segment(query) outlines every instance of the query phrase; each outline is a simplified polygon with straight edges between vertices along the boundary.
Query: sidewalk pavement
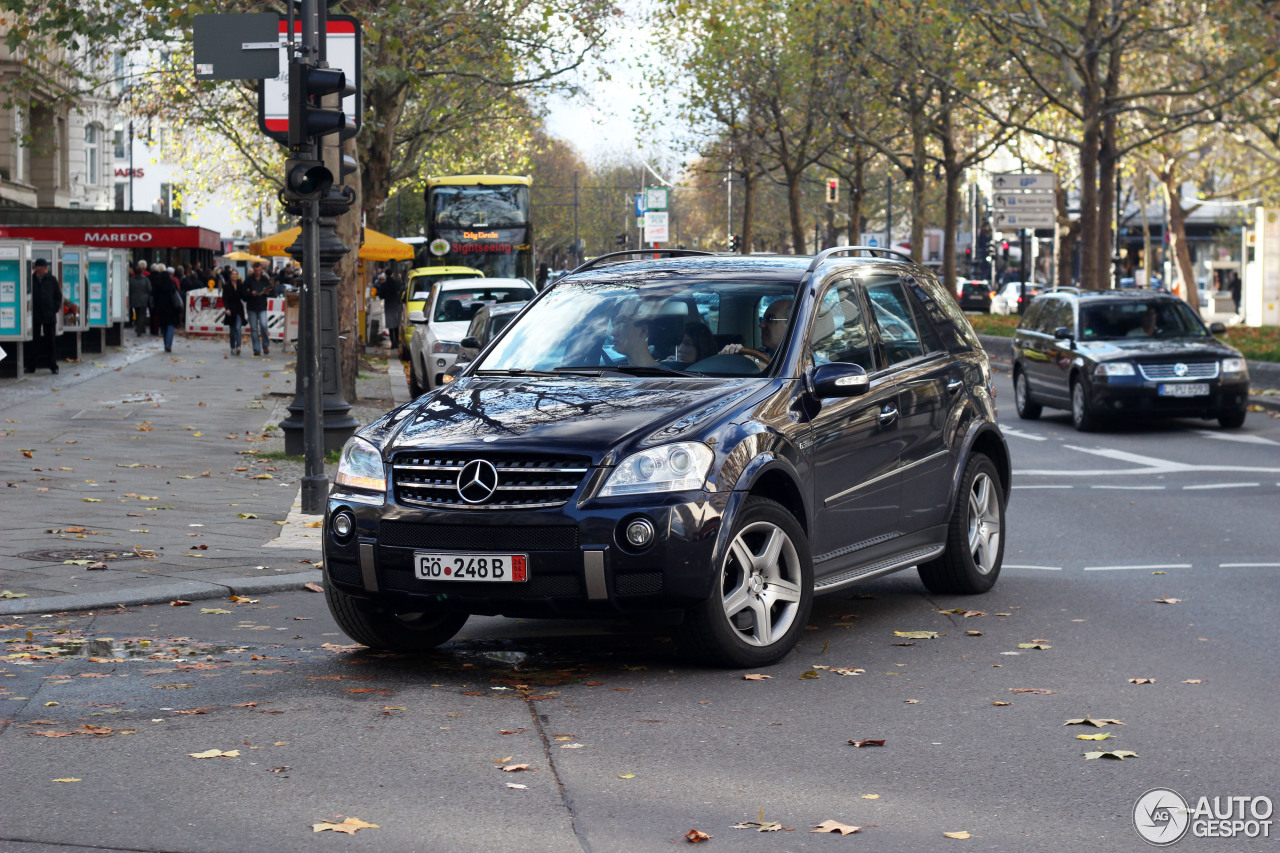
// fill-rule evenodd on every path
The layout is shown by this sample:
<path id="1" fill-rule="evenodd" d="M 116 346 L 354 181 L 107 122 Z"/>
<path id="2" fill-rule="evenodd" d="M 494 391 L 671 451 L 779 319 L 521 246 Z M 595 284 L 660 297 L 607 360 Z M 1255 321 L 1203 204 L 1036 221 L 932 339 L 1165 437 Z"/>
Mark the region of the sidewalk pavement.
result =
<path id="1" fill-rule="evenodd" d="M 0 505 L 6 533 L 0 543 L 0 615 L 53 612 L 256 594 L 320 581 L 319 516 L 305 516 L 300 511 L 301 460 L 283 458 L 283 436 L 278 426 L 295 394 L 294 355 L 274 352 L 268 357 L 229 357 L 226 339 L 179 338 L 167 355 L 158 339 L 126 333 L 125 345 L 62 366 L 57 377 L 45 371 L 0 381 Z M 410 395 L 398 360 L 390 359 L 391 372 L 379 361 L 390 352 L 371 350 L 362 365 L 352 415 L 365 424 Z M 326 470 L 332 482 L 336 464 Z"/>

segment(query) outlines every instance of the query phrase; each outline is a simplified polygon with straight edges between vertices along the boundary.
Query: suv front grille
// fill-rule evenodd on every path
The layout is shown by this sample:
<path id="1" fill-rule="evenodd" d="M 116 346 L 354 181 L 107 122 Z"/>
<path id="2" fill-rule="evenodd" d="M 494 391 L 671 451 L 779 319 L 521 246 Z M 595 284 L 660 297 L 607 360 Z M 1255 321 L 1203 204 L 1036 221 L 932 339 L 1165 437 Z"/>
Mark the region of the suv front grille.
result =
<path id="1" fill-rule="evenodd" d="M 590 460 L 580 457 L 552 456 L 544 454 L 497 454 L 411 451 L 397 454 L 392 463 L 394 491 L 396 502 L 407 506 L 471 510 L 552 508 L 565 505 L 590 469 Z M 479 477 L 467 490 L 467 500 L 459 486 L 465 468 L 467 475 L 466 487 Z"/>
<path id="2" fill-rule="evenodd" d="M 1219 374 L 1219 361 L 1184 363 L 1185 373 L 1179 374 L 1176 369 L 1177 364 L 1173 363 L 1141 364 L 1138 365 L 1145 380 L 1216 379 Z"/>

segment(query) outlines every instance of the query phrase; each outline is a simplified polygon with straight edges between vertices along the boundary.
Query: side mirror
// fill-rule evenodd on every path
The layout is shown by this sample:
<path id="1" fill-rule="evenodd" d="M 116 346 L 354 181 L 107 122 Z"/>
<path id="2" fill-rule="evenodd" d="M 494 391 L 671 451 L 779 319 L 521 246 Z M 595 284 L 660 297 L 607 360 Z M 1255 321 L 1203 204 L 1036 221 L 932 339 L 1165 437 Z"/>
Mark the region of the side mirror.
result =
<path id="1" fill-rule="evenodd" d="M 459 346 L 463 349 L 479 350 L 481 348 L 481 344 L 475 336 L 467 336 L 462 339 Z"/>
<path id="2" fill-rule="evenodd" d="M 1071 331 L 1065 326 L 1061 326 L 1054 329 L 1053 336 L 1055 340 L 1070 340 L 1072 337 Z"/>
<path id="3" fill-rule="evenodd" d="M 1224 323 L 1220 322 L 1212 322 L 1209 326 L 1210 333 L 1214 335 L 1226 334 L 1226 327 Z"/>
<path id="4" fill-rule="evenodd" d="M 428 322 L 424 312 L 421 310 L 416 310 L 409 312 L 408 319 L 410 323 L 419 324 L 424 324 Z"/>
<path id="5" fill-rule="evenodd" d="M 869 390 L 870 380 L 864 368 L 860 365 L 847 363 L 830 363 L 818 367 L 811 375 L 810 385 L 815 396 L 820 398 L 860 396 Z"/>

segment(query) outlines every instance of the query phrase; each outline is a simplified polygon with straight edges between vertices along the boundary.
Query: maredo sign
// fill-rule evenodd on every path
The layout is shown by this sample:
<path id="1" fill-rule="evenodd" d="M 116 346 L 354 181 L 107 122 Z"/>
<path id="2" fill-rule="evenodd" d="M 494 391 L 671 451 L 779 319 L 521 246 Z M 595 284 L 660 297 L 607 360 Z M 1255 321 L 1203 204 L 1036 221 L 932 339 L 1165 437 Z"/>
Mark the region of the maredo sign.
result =
<path id="1" fill-rule="evenodd" d="M 4 226 L 0 224 L 0 238 L 12 238 L 59 242 L 71 246 L 106 246 L 124 248 L 174 248 L 205 249 L 216 252 L 222 251 L 220 235 L 209 229 L 191 226 L 158 226 L 142 228 Z"/>

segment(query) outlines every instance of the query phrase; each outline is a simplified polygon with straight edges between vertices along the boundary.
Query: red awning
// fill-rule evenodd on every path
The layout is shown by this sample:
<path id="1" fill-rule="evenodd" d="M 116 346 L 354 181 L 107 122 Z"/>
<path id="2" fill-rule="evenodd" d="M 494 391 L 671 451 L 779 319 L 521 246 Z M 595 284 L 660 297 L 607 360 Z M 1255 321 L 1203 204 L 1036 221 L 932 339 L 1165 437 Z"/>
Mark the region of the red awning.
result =
<path id="1" fill-rule="evenodd" d="M 221 235 L 209 229 L 192 226 L 128 226 L 120 227 L 102 226 L 80 227 L 0 226 L 0 238 L 28 239 L 41 241 L 60 242 L 70 246 L 140 249 L 202 249 L 218 252 L 222 250 Z"/>

